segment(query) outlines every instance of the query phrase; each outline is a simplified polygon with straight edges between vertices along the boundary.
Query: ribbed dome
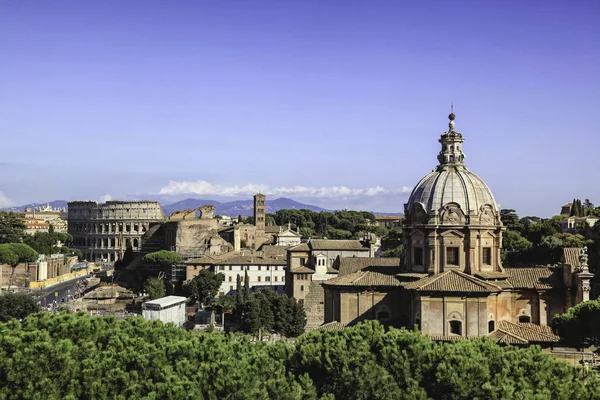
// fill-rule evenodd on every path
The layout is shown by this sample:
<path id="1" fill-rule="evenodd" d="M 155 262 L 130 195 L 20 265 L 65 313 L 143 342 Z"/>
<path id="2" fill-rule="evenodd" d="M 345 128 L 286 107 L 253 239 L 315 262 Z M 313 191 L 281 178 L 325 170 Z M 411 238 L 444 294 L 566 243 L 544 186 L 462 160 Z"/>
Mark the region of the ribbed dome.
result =
<path id="1" fill-rule="evenodd" d="M 479 224 L 488 225 L 501 224 L 499 217 L 499 209 L 489 188 L 481 178 L 467 169 L 464 165 L 465 155 L 462 148 L 464 141 L 464 136 L 454 130 L 454 114 L 449 115 L 450 120 L 448 132 L 443 133 L 440 138 L 441 150 L 438 155 L 439 166 L 420 181 L 413 190 L 408 201 L 405 205 L 405 214 L 409 223 L 421 224 L 426 223 L 455 225 L 466 224 Z"/>
<path id="2" fill-rule="evenodd" d="M 462 165 L 444 165 L 427 175 L 416 185 L 411 194 L 408 202 L 405 206 L 406 214 L 409 214 L 412 209 L 413 204 L 420 203 L 428 215 L 435 211 L 440 213 L 444 206 L 450 203 L 455 203 L 459 205 L 461 210 L 467 215 L 472 214 L 479 214 L 482 206 L 489 205 L 494 212 L 498 212 L 498 208 L 490 190 L 482 179 Z"/>

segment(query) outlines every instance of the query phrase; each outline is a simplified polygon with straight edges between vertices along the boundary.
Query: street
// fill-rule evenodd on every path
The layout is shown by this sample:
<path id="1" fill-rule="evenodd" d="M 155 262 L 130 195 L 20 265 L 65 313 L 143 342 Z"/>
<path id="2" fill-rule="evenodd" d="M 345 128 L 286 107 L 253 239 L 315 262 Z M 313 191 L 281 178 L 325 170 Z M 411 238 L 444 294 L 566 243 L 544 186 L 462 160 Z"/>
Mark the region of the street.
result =
<path id="1" fill-rule="evenodd" d="M 32 293 L 35 297 L 39 299 L 41 306 L 45 308 L 46 307 L 54 302 L 61 303 L 62 300 L 67 301 L 67 295 L 73 295 L 77 296 L 77 283 L 84 279 L 83 277 L 59 284 L 50 288 L 44 289 L 39 292 Z"/>

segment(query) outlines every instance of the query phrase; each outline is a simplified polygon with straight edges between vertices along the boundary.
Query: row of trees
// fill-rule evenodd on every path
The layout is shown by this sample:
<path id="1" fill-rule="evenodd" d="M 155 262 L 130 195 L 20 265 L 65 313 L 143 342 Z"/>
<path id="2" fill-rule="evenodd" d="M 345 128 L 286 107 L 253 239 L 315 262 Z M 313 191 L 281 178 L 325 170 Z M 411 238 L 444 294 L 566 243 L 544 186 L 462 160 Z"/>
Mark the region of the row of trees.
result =
<path id="1" fill-rule="evenodd" d="M 275 332 L 287 337 L 295 337 L 301 335 L 304 331 L 306 323 L 306 314 L 302 305 L 297 302 L 295 298 L 291 298 L 286 295 L 279 294 L 269 288 L 265 288 L 256 292 L 250 292 L 247 273 L 246 272 L 243 286 L 239 275 L 236 284 L 236 294 L 234 304 L 231 296 L 222 297 L 216 305 L 218 309 L 231 310 L 232 324 L 236 330 L 260 336 L 262 333 Z"/>
<path id="2" fill-rule="evenodd" d="M 598 227 L 591 228 L 586 227 L 579 233 L 561 233 L 561 226 L 564 216 L 556 216 L 547 219 L 531 216 L 520 218 L 513 209 L 502 209 L 500 218 L 507 229 L 503 235 L 503 257 L 508 265 L 533 264 L 554 264 L 560 262 L 563 248 L 591 246 L 595 243 L 592 233 L 598 230 Z"/>
<path id="3" fill-rule="evenodd" d="M 39 313 L 29 316 L 22 324 L 15 320 L 0 325 L 0 399 L 38 398 L 42 392 L 44 398 L 90 399 L 101 398 L 138 399 L 142 398 L 279 399 L 484 399 L 595 399 L 600 391 L 600 381 L 595 375 L 583 376 L 581 370 L 552 358 L 537 347 L 522 349 L 510 346 L 503 347 L 485 339 L 436 344 L 417 332 L 392 329 L 387 331 L 376 322 L 367 322 L 340 332 L 313 332 L 300 336 L 294 345 L 278 342 L 274 344 L 251 343 L 248 337 L 237 337 L 220 333 L 194 334 L 158 321 L 147 321 L 139 317 L 120 320 L 77 314 L 58 314 Z"/>
<path id="4" fill-rule="evenodd" d="M 72 236 L 66 233 L 55 232 L 52 226 L 50 226 L 49 232 L 37 232 L 33 235 L 25 234 L 25 224 L 20 218 L 20 214 L 10 212 L 0 211 L 0 245 L 12 245 L 12 253 L 16 253 L 19 256 L 24 253 L 31 254 L 32 251 L 40 254 L 54 254 L 59 253 L 76 255 L 82 258 L 82 253 L 78 250 L 67 247 L 72 241 Z M 14 255 L 7 255 L 7 249 L 10 247 L 5 247 L 3 253 L 5 258 L 0 258 L 0 264 L 5 263 L 5 264 L 14 265 L 14 263 L 9 261 L 14 259 Z M 32 261 L 27 257 L 23 257 L 16 263 Z"/>
<path id="5" fill-rule="evenodd" d="M 587 199 L 582 203 L 580 199 L 574 199 L 572 203 L 571 208 L 570 216 L 582 217 L 587 216 L 600 216 L 600 207 L 596 207 L 591 203 L 589 199 Z"/>
<path id="6" fill-rule="evenodd" d="M 387 235 L 387 231 L 384 227 L 376 226 L 374 213 L 369 212 L 344 210 L 332 212 L 316 212 L 306 209 L 294 210 L 296 209 L 282 209 L 273 214 L 268 214 L 266 218 L 267 224 L 277 225 L 282 226 L 291 223 L 293 229 L 298 230 L 305 239 L 312 238 L 345 239 L 351 239 L 362 238 L 365 232 L 371 232 L 375 233 L 381 237 Z"/>

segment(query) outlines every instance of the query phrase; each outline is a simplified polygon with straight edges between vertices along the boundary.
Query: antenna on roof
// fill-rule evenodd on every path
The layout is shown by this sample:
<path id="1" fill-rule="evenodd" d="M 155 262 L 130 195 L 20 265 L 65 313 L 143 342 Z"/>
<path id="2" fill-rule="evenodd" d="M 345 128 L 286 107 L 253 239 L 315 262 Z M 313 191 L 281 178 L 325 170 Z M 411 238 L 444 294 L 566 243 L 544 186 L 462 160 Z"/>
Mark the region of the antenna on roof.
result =
<path id="1" fill-rule="evenodd" d="M 451 113 L 453 113 L 453 103 L 451 100 Z"/>

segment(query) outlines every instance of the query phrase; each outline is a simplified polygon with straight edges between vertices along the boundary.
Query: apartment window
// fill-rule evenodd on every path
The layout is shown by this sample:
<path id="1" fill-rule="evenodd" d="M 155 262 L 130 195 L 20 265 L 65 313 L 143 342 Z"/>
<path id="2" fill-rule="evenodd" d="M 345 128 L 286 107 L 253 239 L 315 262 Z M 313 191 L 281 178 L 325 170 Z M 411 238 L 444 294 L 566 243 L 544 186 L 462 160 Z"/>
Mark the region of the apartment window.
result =
<path id="1" fill-rule="evenodd" d="M 276 275 L 274 278 L 275 283 L 276 282 L 278 281 L 278 277 Z"/>
<path id="2" fill-rule="evenodd" d="M 261 276 L 258 276 L 258 282 L 261 282 Z"/>
<path id="3" fill-rule="evenodd" d="M 233 281 L 232 280 L 232 276 L 229 276 L 228 279 L 229 282 Z"/>
<path id="4" fill-rule="evenodd" d="M 300 291 L 302 291 L 303 293 L 304 289 L 304 285 L 301 285 L 300 287 Z"/>
<path id="5" fill-rule="evenodd" d="M 306 258 L 300 258 L 300 265 L 303 266 L 306 264 Z"/>
<path id="6" fill-rule="evenodd" d="M 270 277 L 268 276 L 264 278 L 266 279 L 265 280 L 266 282 L 270 282 Z"/>
<path id="7" fill-rule="evenodd" d="M 446 264 L 453 265 L 459 265 L 459 248 L 457 247 L 448 247 L 446 250 Z"/>
<path id="8" fill-rule="evenodd" d="M 229 265 L 229 269 L 231 272 L 232 268 L 232 265 Z"/>
<path id="9" fill-rule="evenodd" d="M 491 320 L 488 323 L 488 332 L 490 333 L 494 331 L 495 329 L 495 321 Z"/>
<path id="10" fill-rule="evenodd" d="M 482 249 L 482 260 L 483 264 L 487 265 L 491 265 L 491 249 L 490 247 L 486 247 Z"/>
<path id="11" fill-rule="evenodd" d="M 260 264 L 258 267 L 258 271 L 261 271 L 261 267 Z"/>
<path id="12" fill-rule="evenodd" d="M 414 248 L 413 249 L 413 261 L 415 265 L 423 265 L 423 248 L 421 247 L 416 247 Z"/>
<path id="13" fill-rule="evenodd" d="M 233 286 L 230 286 L 230 291 L 233 291 Z"/>
<path id="14" fill-rule="evenodd" d="M 519 316 L 519 322 L 522 323 L 530 323 L 531 321 L 531 317 L 529 316 Z"/>

